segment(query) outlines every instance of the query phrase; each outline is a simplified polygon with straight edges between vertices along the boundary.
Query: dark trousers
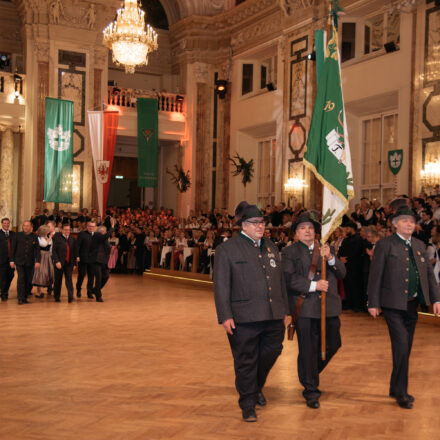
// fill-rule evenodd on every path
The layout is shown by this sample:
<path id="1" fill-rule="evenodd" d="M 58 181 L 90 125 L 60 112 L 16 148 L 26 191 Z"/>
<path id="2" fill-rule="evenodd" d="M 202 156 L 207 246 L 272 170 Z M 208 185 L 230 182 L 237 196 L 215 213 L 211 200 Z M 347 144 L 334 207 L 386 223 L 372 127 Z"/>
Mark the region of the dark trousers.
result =
<path id="1" fill-rule="evenodd" d="M 0 265 L 0 294 L 2 299 L 8 299 L 8 294 L 10 285 L 14 276 L 14 269 L 11 268 L 9 262 L 5 263 Z"/>
<path id="2" fill-rule="evenodd" d="M 54 299 L 59 299 L 60 298 L 62 282 L 63 274 L 65 279 L 65 284 L 68 294 L 68 299 L 73 299 L 73 287 L 72 278 L 73 264 L 64 264 L 60 270 L 54 266 Z"/>
<path id="3" fill-rule="evenodd" d="M 20 265 L 16 265 L 18 277 L 17 282 L 17 295 L 18 301 L 25 301 L 27 297 L 31 292 L 32 288 L 32 281 L 34 269 L 34 266 Z"/>
<path id="4" fill-rule="evenodd" d="M 76 286 L 77 291 L 81 291 L 82 284 L 86 274 L 87 274 L 87 294 L 92 293 L 93 287 L 93 266 L 94 265 L 80 262 L 78 264 L 78 274 Z"/>
<path id="5" fill-rule="evenodd" d="M 105 285 L 109 278 L 109 270 L 107 264 L 95 263 L 93 265 L 93 273 L 94 281 L 93 292 L 97 298 L 101 298 L 102 294 L 101 290 Z"/>
<path id="6" fill-rule="evenodd" d="M 347 266 L 347 276 L 343 279 L 345 293 L 346 297 L 344 303 L 347 308 L 359 311 L 366 309 L 366 298 L 363 292 L 363 283 L 362 272 L 355 267 Z"/>
<path id="7" fill-rule="evenodd" d="M 397 397 L 404 397 L 407 395 L 408 383 L 409 359 L 411 351 L 414 333 L 418 317 L 417 309 L 418 305 L 418 300 L 408 301 L 408 306 L 407 311 L 386 308 L 382 308 L 385 319 L 388 326 L 391 342 L 392 349 L 393 367 L 390 383 L 390 388 L 389 393 Z"/>
<path id="8" fill-rule="evenodd" d="M 144 249 L 140 249 L 138 253 L 135 254 L 136 264 L 136 274 L 141 275 L 143 274 L 145 267 L 145 254 Z"/>
<path id="9" fill-rule="evenodd" d="M 321 319 L 301 318 L 298 318 L 296 328 L 299 350 L 297 365 L 298 374 L 300 382 L 304 388 L 303 395 L 307 400 L 320 398 L 321 393 L 318 388 L 319 384 L 319 375 L 323 370 L 331 359 L 341 346 L 340 327 L 340 322 L 339 317 L 326 317 L 326 358 L 323 362 L 321 358 Z"/>
<path id="10" fill-rule="evenodd" d="M 284 338 L 285 328 L 282 320 L 273 320 L 251 323 L 236 324 L 235 335 L 228 335 L 229 341 L 234 360 L 234 365 L 236 380 L 236 388 L 239 394 L 239 405 L 242 409 L 247 408 L 252 408 L 256 405 L 257 395 L 262 389 L 265 383 L 270 370 L 281 353 L 283 347 L 282 342 Z"/>

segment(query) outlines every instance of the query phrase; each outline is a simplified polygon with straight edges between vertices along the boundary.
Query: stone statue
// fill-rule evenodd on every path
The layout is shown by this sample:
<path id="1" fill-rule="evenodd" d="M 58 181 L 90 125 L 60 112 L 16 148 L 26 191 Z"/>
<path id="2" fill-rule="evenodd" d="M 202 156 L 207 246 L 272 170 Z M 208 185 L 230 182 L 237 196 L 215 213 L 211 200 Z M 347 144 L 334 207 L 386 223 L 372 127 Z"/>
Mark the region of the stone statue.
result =
<path id="1" fill-rule="evenodd" d="M 59 24 L 60 19 L 64 14 L 64 9 L 61 0 L 54 0 L 50 5 L 50 11 L 52 23 L 57 24 Z"/>
<path id="2" fill-rule="evenodd" d="M 94 29 L 96 21 L 96 12 L 94 3 L 91 3 L 89 8 L 85 17 L 87 24 L 88 29 Z"/>

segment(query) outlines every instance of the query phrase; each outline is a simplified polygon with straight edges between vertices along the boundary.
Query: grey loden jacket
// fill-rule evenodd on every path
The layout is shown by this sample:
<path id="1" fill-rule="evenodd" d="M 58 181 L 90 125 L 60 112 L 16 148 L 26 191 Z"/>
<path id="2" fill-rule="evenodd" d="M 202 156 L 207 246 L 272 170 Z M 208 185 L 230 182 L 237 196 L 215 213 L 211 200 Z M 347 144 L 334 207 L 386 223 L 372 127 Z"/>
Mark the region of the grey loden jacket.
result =
<path id="1" fill-rule="evenodd" d="M 309 271 L 312 261 L 312 253 L 305 244 L 298 242 L 283 249 L 282 257 L 284 277 L 286 281 L 289 300 L 290 312 L 292 314 L 298 298 L 300 294 L 307 294 L 306 298 L 300 310 L 299 317 L 321 319 L 321 305 L 320 292 L 309 292 L 311 282 L 308 278 Z M 326 273 L 326 278 L 329 283 L 329 287 L 326 297 L 326 317 L 332 317 L 339 316 L 342 310 L 341 299 L 338 292 L 337 283 L 337 279 L 343 279 L 346 274 L 345 264 L 335 256 L 335 264 L 331 267 L 327 262 Z M 313 281 L 317 281 L 321 279 L 321 259 L 319 258 L 316 272 Z M 332 256 L 336 253 L 331 249 Z"/>
<path id="2" fill-rule="evenodd" d="M 400 310 L 407 310 L 409 278 L 409 248 L 403 244 L 395 234 L 384 238 L 378 241 L 375 247 L 370 269 L 368 284 L 368 308 L 374 308 L 385 307 Z M 440 294 L 439 287 L 436 282 L 432 267 L 426 252 L 426 246 L 422 241 L 412 237 L 411 240 L 411 246 L 420 278 L 420 283 L 423 296 L 427 305 L 440 301 Z"/>
<path id="3" fill-rule="evenodd" d="M 271 241 L 263 238 L 261 248 L 241 233 L 216 247 L 214 270 L 214 292 L 216 309 L 219 323 L 231 318 L 237 323 L 247 323 L 283 319 L 288 312 L 288 306 L 286 290 L 282 271 L 280 255 L 276 245 Z"/>

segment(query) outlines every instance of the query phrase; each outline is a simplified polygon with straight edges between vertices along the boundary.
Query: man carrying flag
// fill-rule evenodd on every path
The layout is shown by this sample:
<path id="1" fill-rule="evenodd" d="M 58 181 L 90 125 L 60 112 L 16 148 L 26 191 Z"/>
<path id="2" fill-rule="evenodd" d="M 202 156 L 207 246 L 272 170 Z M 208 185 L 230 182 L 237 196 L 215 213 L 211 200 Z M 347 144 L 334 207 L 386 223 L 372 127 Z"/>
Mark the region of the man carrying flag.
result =
<path id="1" fill-rule="evenodd" d="M 319 374 L 340 346 L 341 342 L 339 330 L 340 298 L 335 296 L 336 291 L 336 278 L 344 278 L 346 269 L 325 243 L 336 228 L 340 225 L 343 215 L 347 212 L 349 201 L 353 196 L 353 185 L 351 163 L 341 83 L 337 33 L 334 22 L 337 17 L 338 2 L 334 1 L 330 16 L 329 34 L 322 71 L 318 69 L 318 87 L 312 120 L 307 142 L 307 150 L 304 157 L 304 164 L 323 185 L 323 207 L 320 254 L 321 258 L 320 283 L 315 277 L 319 272 L 318 255 L 313 255 L 319 244 L 314 242 L 315 222 L 311 217 L 302 219 L 294 225 L 299 240 L 309 252 L 303 252 L 303 268 L 294 268 L 295 251 L 301 252 L 300 245 L 295 249 L 286 248 L 283 264 L 290 294 L 303 299 L 299 301 L 291 301 L 292 323 L 296 325 L 299 347 L 298 370 L 301 382 L 305 388 L 304 395 L 310 408 L 318 408 L 320 392 L 317 387 L 319 382 Z M 316 296 L 320 293 L 320 320 L 316 316 L 319 303 Z M 317 49 L 323 46 L 317 37 L 315 43 Z M 315 301 L 313 308 L 307 306 L 312 304 L 312 297 Z M 304 325 L 303 319 L 311 321 Z M 322 60 L 317 53 L 317 61 Z M 300 307 L 305 307 L 303 312 Z"/>

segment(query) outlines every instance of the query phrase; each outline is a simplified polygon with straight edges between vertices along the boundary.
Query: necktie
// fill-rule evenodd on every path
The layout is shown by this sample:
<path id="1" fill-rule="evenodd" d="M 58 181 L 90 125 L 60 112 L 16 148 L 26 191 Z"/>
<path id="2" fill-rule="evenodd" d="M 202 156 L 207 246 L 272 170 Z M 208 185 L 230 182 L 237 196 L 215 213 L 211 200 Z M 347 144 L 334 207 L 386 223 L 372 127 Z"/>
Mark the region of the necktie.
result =
<path id="1" fill-rule="evenodd" d="M 8 231 L 6 232 L 6 236 L 8 243 L 8 257 L 10 257 L 11 244 L 9 236 L 9 232 Z"/>
<path id="2" fill-rule="evenodd" d="M 68 239 L 66 239 L 67 248 L 66 251 L 66 263 L 70 263 L 70 247 Z"/>

